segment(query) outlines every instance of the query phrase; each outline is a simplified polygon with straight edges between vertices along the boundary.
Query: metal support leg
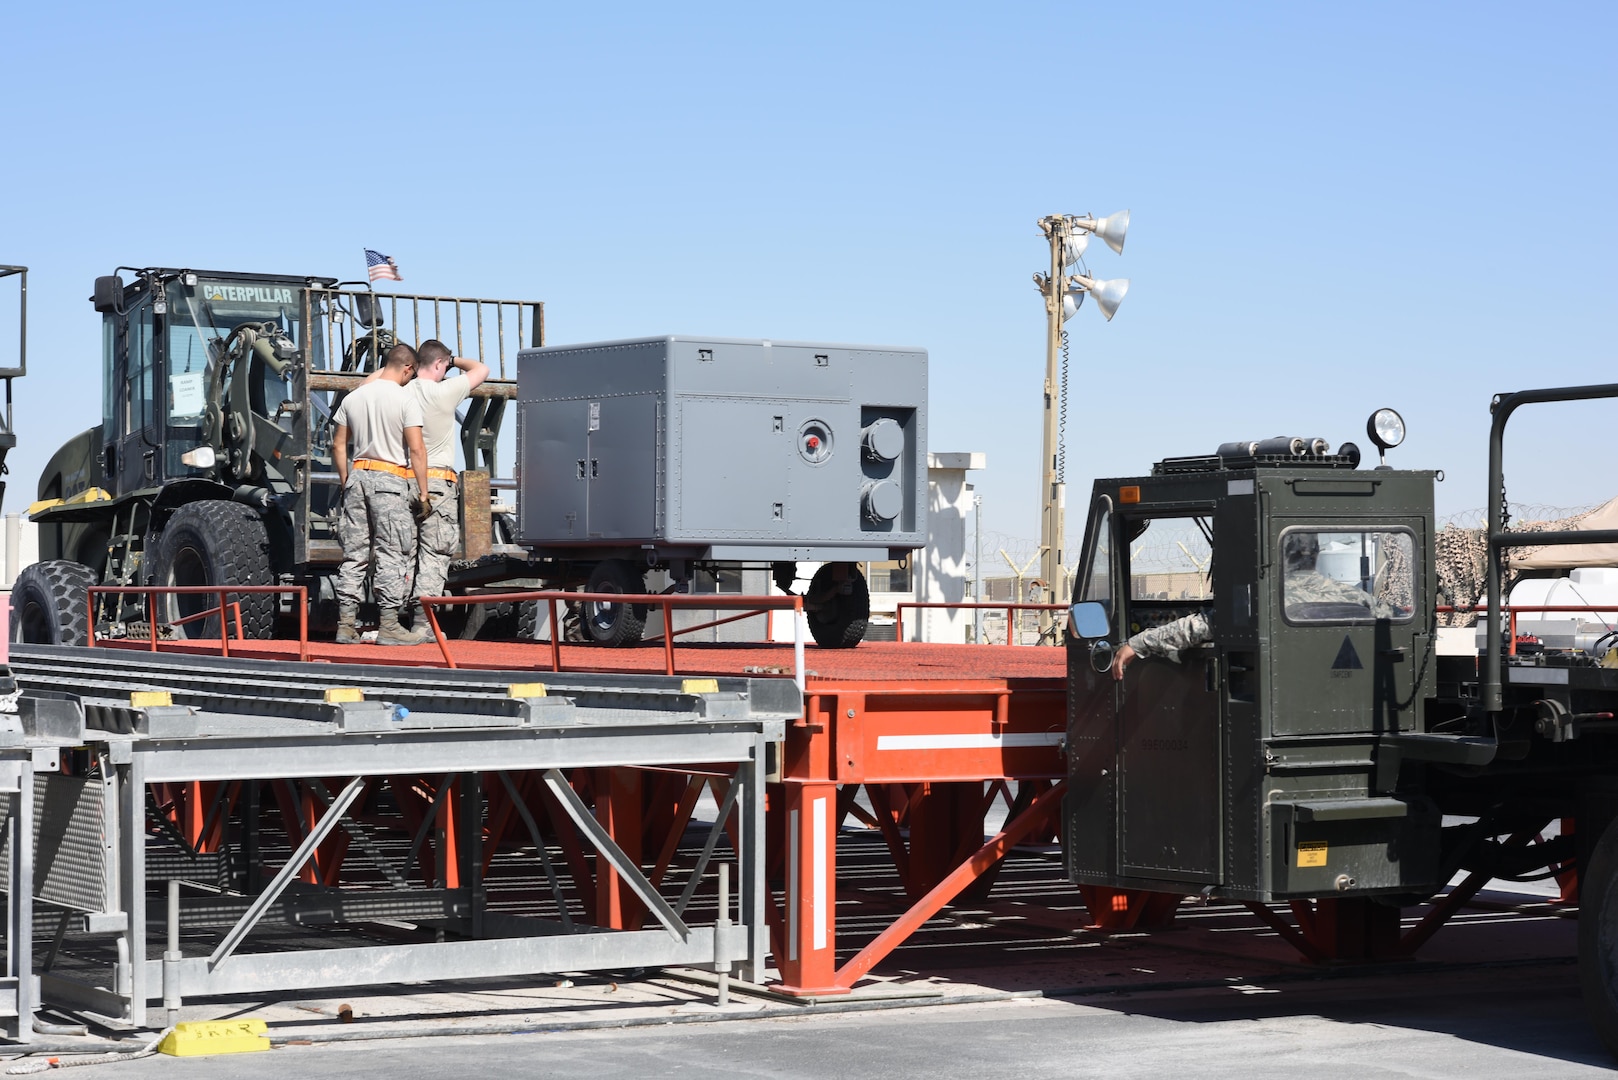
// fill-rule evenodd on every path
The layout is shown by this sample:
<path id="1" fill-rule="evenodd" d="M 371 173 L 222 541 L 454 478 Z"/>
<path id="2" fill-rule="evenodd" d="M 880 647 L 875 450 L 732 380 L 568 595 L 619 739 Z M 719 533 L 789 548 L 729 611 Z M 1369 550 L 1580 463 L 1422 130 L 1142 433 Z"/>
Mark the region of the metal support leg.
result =
<path id="1" fill-rule="evenodd" d="M 716 918 L 714 938 L 714 955 L 716 978 L 716 1005 L 722 1008 L 728 1005 L 730 960 L 725 942 L 730 924 L 729 909 L 729 864 L 721 863 L 718 867 L 718 913 Z"/>
<path id="2" fill-rule="evenodd" d="M 787 956 L 776 958 L 783 977 L 782 989 L 788 993 L 814 995 L 848 993 L 847 987 L 837 986 L 835 956 L 835 881 L 836 863 L 834 823 L 837 791 L 835 783 L 784 783 L 787 823 Z"/>
<path id="3" fill-rule="evenodd" d="M 8 867 L 9 880 L 6 961 L 6 976 L 15 980 L 15 1027 L 8 1021 L 6 1027 L 7 1036 L 21 1044 L 31 1041 L 35 1007 L 32 966 L 33 827 L 33 793 L 34 783 L 31 759 L 20 762 L 17 791 L 6 793 L 8 811 L 5 840 L 9 844 Z"/>
<path id="4" fill-rule="evenodd" d="M 750 945 L 745 977 L 756 984 L 764 981 L 765 959 L 769 952 L 770 934 L 767 911 L 771 898 L 767 895 L 766 812 L 763 777 L 765 770 L 765 743 L 761 740 L 756 744 L 755 759 L 738 767 L 734 784 L 744 788 L 738 805 L 741 809 L 738 860 L 738 889 L 741 913 L 750 929 Z"/>
<path id="5" fill-rule="evenodd" d="M 103 753 L 100 764 L 114 804 L 117 808 L 115 848 L 123 852 L 119 867 L 118 892 L 122 909 L 127 917 L 127 928 L 121 936 L 121 969 L 116 976 L 115 991 L 126 999 L 124 1020 L 141 1027 L 147 1026 L 146 925 L 145 776 L 144 759 L 137 754 L 125 765 L 112 765 L 109 754 Z"/>
<path id="6" fill-rule="evenodd" d="M 168 907 L 167 914 L 168 946 L 163 958 L 162 974 L 165 1017 L 165 1026 L 171 1027 L 179 1022 L 181 1003 L 179 971 L 181 957 L 180 936 L 180 880 L 171 878 L 168 882 Z"/>

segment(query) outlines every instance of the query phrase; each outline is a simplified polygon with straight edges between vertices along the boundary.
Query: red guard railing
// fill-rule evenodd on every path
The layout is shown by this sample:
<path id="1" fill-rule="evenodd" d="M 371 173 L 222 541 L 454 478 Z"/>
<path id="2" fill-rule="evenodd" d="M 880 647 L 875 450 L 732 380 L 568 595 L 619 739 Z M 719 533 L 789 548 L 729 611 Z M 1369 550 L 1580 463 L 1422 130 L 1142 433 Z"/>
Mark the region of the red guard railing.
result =
<path id="1" fill-rule="evenodd" d="M 95 598 L 99 595 L 145 595 L 149 630 L 150 651 L 158 651 L 156 598 L 160 595 L 191 595 L 214 596 L 218 598 L 217 606 L 197 612 L 167 624 L 172 627 L 217 615 L 219 619 L 221 655 L 229 657 L 229 621 L 227 611 L 234 615 L 237 641 L 243 641 L 239 601 L 226 604 L 227 595 L 262 594 L 290 594 L 295 595 L 299 626 L 299 660 L 309 660 L 307 616 L 308 610 L 306 586 L 240 585 L 222 586 L 91 586 L 88 591 L 89 620 L 88 641 L 91 646 L 97 643 Z"/>
<path id="2" fill-rule="evenodd" d="M 1071 605 L 1056 603 L 1009 602 L 900 602 L 896 608 L 896 640 L 902 642 L 906 640 L 904 634 L 904 617 L 907 610 L 914 609 L 989 610 L 1007 612 L 1007 647 L 1018 644 L 1013 612 L 1023 610 L 1067 612 Z"/>
<path id="3" fill-rule="evenodd" d="M 457 667 L 434 609 L 440 607 L 498 603 L 544 602 L 548 605 L 550 632 L 549 649 L 552 672 L 561 672 L 561 634 L 558 605 L 565 603 L 620 603 L 659 607 L 662 611 L 662 639 L 666 674 L 675 675 L 673 639 L 677 636 L 757 616 L 776 609 L 791 609 L 794 613 L 794 678 L 801 690 L 804 684 L 803 597 L 798 595 L 741 597 L 710 594 L 631 594 L 554 591 L 488 593 L 464 596 L 418 598 L 447 666 Z M 675 630 L 672 625 L 672 611 L 678 608 L 724 609 L 744 609 L 738 614 Z"/>

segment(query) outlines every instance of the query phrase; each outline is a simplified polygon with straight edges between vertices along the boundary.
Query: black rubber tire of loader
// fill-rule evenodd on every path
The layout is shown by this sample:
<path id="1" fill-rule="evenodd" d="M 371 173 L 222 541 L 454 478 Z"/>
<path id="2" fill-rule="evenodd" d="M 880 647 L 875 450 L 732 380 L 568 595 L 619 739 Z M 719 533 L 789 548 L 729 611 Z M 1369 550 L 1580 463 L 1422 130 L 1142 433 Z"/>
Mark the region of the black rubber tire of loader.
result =
<path id="1" fill-rule="evenodd" d="M 71 646 L 88 645 L 89 621 L 89 588 L 97 583 L 96 573 L 84 564 L 63 560 L 49 560 L 30 565 L 20 571 L 12 587 L 10 606 L 10 640 L 17 642 Z"/>
<path id="2" fill-rule="evenodd" d="M 269 539 L 265 522 L 256 510 L 242 504 L 218 500 L 189 503 L 174 512 L 156 542 L 151 564 L 151 582 L 158 586 L 195 585 L 273 585 Z M 249 639 L 271 638 L 278 605 L 274 593 L 233 593 L 225 595 L 226 604 L 240 606 L 242 636 Z M 169 622 L 218 607 L 218 596 L 173 594 L 158 597 L 159 622 Z M 220 630 L 217 614 L 175 626 L 175 635 L 185 638 L 219 638 Z M 234 617 L 229 625 L 234 637 Z"/>
<path id="3" fill-rule="evenodd" d="M 643 639 L 648 610 L 645 604 L 587 602 L 582 603 L 584 632 L 589 640 L 597 644 L 616 647 L 636 644 Z M 621 559 L 606 559 L 592 569 L 585 589 L 585 593 L 645 594 L 644 575 L 628 562 Z"/>
<path id="4" fill-rule="evenodd" d="M 549 641 L 551 632 L 547 624 L 543 640 L 539 636 L 542 621 L 549 624 L 548 605 L 540 601 L 529 601 L 521 604 L 518 614 L 517 636 L 519 640 L 529 642 L 541 640 Z M 558 618 L 563 626 L 563 643 L 580 644 L 589 642 L 582 627 L 581 605 L 576 603 L 563 603 L 558 605 Z"/>
<path id="5" fill-rule="evenodd" d="M 809 613 L 807 619 L 812 636 L 819 647 L 832 649 L 853 648 L 862 641 L 868 626 L 870 611 L 869 589 L 865 577 L 856 565 L 848 564 L 847 591 L 838 591 L 830 602 Z M 836 587 L 834 564 L 826 563 L 816 570 L 806 595 L 818 598 Z"/>

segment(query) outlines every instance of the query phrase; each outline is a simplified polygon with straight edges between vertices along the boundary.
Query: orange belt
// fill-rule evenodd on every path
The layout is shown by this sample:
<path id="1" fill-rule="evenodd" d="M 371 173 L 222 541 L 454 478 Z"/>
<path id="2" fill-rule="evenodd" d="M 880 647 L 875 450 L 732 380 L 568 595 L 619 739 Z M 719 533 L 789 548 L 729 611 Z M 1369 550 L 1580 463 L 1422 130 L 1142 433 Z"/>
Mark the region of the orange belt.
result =
<path id="1" fill-rule="evenodd" d="M 355 459 L 352 463 L 352 468 L 358 470 L 387 472 L 408 479 L 413 477 L 414 473 L 410 468 L 374 459 Z"/>
<path id="2" fill-rule="evenodd" d="M 427 473 L 429 478 L 443 480 L 452 483 L 458 483 L 458 473 L 453 468 L 429 467 Z"/>

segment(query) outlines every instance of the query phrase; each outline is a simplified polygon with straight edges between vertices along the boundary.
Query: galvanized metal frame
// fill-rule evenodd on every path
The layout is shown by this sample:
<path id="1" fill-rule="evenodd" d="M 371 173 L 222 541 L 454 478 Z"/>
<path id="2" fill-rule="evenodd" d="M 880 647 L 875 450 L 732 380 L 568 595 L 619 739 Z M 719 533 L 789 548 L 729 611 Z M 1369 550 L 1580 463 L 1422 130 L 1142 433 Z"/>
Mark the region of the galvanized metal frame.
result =
<path id="1" fill-rule="evenodd" d="M 26 711 L 38 733 L 97 748 L 117 809 L 108 822 L 118 884 L 117 909 L 93 921 L 105 933 L 115 924 L 121 959 L 104 987 L 48 971 L 40 976 L 44 996 L 54 1002 L 140 1024 L 154 1000 L 172 1009 L 185 997 L 327 986 L 679 964 L 761 979 L 769 942 L 765 915 L 763 794 L 766 743 L 780 736 L 781 720 L 768 709 L 750 715 L 744 694 L 689 694 L 679 680 L 636 678 L 621 693 L 594 694 L 595 704 L 583 707 L 553 697 L 533 701 L 565 707 L 488 711 L 491 684 L 515 682 L 518 673 L 370 670 L 371 687 L 396 675 L 400 698 L 421 700 L 408 684 L 430 673 L 467 685 L 457 696 L 466 712 L 423 714 L 417 727 L 379 727 L 356 705 L 365 730 L 348 730 L 284 695 L 259 698 L 264 710 L 254 717 L 251 677 L 230 702 L 215 676 L 211 694 L 185 689 L 200 657 L 140 654 L 148 688 L 174 682 L 176 702 L 192 695 L 198 706 L 148 709 L 130 721 L 119 716 L 119 697 L 132 673 L 115 658 L 59 649 L 45 662 L 22 648 L 20 680 L 28 692 L 32 676 L 46 672 L 58 691 L 95 690 L 81 699 L 54 697 Z M 471 935 L 467 940 L 254 954 L 238 951 L 256 921 L 276 907 L 295 910 L 312 895 L 293 883 L 304 861 L 341 825 L 365 778 L 387 775 L 463 776 L 461 809 L 467 865 L 459 890 L 351 890 L 334 895 L 388 903 L 408 899 L 429 916 L 450 917 Z M 208 958 L 180 956 L 176 939 L 164 959 L 151 959 L 147 913 L 146 792 L 151 783 L 355 776 L 335 800 L 317 788 L 327 810 L 271 884 L 254 898 L 211 896 L 198 901 L 204 926 L 240 911 L 225 938 Z M 481 773 L 542 772 L 547 787 L 617 876 L 663 923 L 656 929 L 576 932 L 570 917 L 541 928 L 534 919 L 481 918 L 479 827 L 467 814 Z M 716 835 L 734 806 L 739 835 L 740 922 L 694 927 L 676 910 L 580 801 L 560 770 L 584 767 L 679 767 L 696 762 L 735 769 Z M 89 705 L 88 714 L 132 733 L 64 729 L 64 713 Z M 713 851 L 710 842 L 693 874 L 701 875 Z M 172 925 L 179 925 L 182 904 L 174 892 Z M 331 665 L 321 665 L 311 678 L 329 679 Z M 297 680 L 284 664 L 275 666 L 283 680 Z"/>
<path id="2" fill-rule="evenodd" d="M 7 910 L 5 924 L 6 943 L 4 971 L 0 975 L 0 1031 L 15 1042 L 31 1042 L 33 1013 L 36 1005 L 32 966 L 34 849 L 30 841 L 34 830 L 35 764 L 54 767 L 55 753 L 47 749 L 40 752 L 45 760 L 36 762 L 34 749 L 8 748 L 0 750 L 0 804 L 4 805 L 5 819 L 0 829 L 4 851 Z"/>

